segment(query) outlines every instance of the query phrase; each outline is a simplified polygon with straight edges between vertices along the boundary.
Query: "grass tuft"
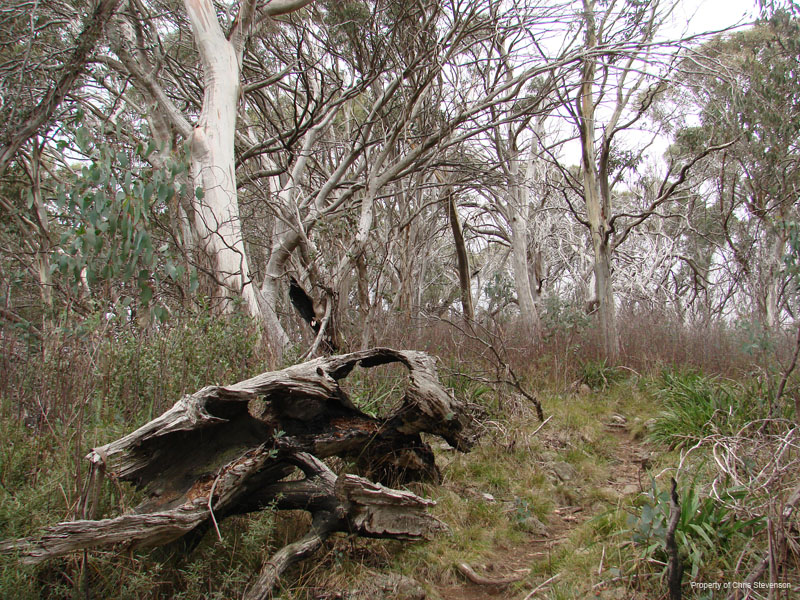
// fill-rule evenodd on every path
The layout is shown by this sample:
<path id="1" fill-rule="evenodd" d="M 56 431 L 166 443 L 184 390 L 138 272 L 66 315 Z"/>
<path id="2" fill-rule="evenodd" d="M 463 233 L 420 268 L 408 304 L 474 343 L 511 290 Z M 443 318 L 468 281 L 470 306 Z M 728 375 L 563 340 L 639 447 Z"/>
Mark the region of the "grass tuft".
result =
<path id="1" fill-rule="evenodd" d="M 734 433 L 750 422 L 766 415 L 766 404 L 758 389 L 749 389 L 734 381 L 706 377 L 694 372 L 683 373 L 664 372 L 656 385 L 655 397 L 661 401 L 664 408 L 653 423 L 649 436 L 651 441 L 665 445 L 672 449 L 683 448 L 710 434 L 729 434 Z"/>

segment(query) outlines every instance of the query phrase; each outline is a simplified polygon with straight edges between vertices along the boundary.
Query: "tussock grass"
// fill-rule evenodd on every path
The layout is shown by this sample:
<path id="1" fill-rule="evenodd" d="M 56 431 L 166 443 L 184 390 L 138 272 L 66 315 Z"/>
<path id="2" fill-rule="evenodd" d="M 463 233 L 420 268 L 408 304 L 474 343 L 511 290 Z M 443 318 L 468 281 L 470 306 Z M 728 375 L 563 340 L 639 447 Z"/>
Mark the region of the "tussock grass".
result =
<path id="1" fill-rule="evenodd" d="M 661 401 L 663 409 L 654 423 L 650 436 L 651 441 L 665 444 L 672 448 L 681 448 L 694 443 L 698 440 L 712 434 L 730 434 L 738 430 L 751 421 L 767 416 L 767 394 L 756 388 L 716 377 L 706 377 L 694 372 L 665 372 L 654 384 L 656 397 Z"/>
<path id="2" fill-rule="evenodd" d="M 649 503 L 655 507 L 687 441 L 712 432 L 729 432 L 763 413 L 765 390 L 736 378 L 746 364 L 744 354 L 731 350 L 727 364 L 707 352 L 712 345 L 733 350 L 737 340 L 715 331 L 692 357 L 688 331 L 658 326 L 649 345 L 644 344 L 649 320 L 625 319 L 626 327 L 641 327 L 622 340 L 627 369 L 598 361 L 588 320 L 555 329 L 540 348 L 533 348 L 510 327 L 504 329 L 506 357 L 539 398 L 550 421 L 540 429 L 531 407 L 503 387 L 481 382 L 494 372 L 475 358 L 486 349 L 459 338 L 441 322 L 406 329 L 388 321 L 383 343 L 437 353 L 446 387 L 478 406 L 484 436 L 473 452 L 464 455 L 431 440 L 443 477 L 441 485 L 414 484 L 413 491 L 437 501 L 434 513 L 451 528 L 431 542 L 409 543 L 336 537 L 313 560 L 293 568 L 281 583 L 281 599 L 304 600 L 339 590 L 376 590 L 375 577 L 398 572 L 421 582 L 435 599 L 437 587 L 463 584 L 455 564 L 494 565 L 496 569 L 528 568 L 531 574 L 507 589 L 508 598 L 520 597 L 551 576 L 561 574 L 544 593 L 549 598 L 617 597 L 652 598 L 663 592 L 659 570 L 630 532 Z M 234 381 L 275 366 L 248 319 L 191 315 L 149 333 L 97 322 L 81 331 L 59 332 L 47 347 L 0 357 L 4 373 L 0 384 L 0 538 L 23 536 L 58 520 L 72 518 L 85 470 L 82 457 L 91 447 L 124 434 L 174 403 L 181 395 L 208 384 Z M 42 598 L 107 597 L 112 598 L 235 598 L 267 555 L 303 530 L 306 516 L 265 513 L 226 520 L 221 524 L 222 542 L 212 532 L 190 553 L 178 546 L 121 555 L 111 551 L 91 552 L 35 567 L 21 567 L 14 557 L 0 557 L 0 598 Z M 382 414 L 402 397 L 402 374 L 385 369 L 350 378 L 354 402 L 372 414 Z M 138 501 L 132 489 L 106 486 L 98 516 L 109 515 Z M 695 478 L 698 507 L 707 501 L 706 487 L 714 472 L 700 451 L 686 466 Z M 729 572 L 740 542 L 734 538 L 723 557 L 698 568 L 698 579 Z M 635 446 L 650 455 L 648 468 L 622 482 L 619 473 L 630 466 L 621 456 Z M 674 364 L 700 365 L 715 377 L 688 373 Z M 608 427 L 615 417 L 625 421 L 625 431 Z M 537 520 L 546 526 L 548 537 L 534 531 Z M 582 393 L 572 384 L 584 380 L 591 389 Z M 653 495 L 649 477 L 658 475 Z M 622 493 L 623 483 L 639 489 Z"/>

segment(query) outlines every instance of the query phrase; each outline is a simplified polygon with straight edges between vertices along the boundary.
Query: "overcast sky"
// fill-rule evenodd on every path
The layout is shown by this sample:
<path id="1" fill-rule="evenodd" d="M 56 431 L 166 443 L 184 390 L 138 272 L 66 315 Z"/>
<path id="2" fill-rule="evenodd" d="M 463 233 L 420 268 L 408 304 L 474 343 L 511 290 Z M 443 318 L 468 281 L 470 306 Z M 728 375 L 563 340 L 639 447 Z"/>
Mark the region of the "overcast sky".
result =
<path id="1" fill-rule="evenodd" d="M 758 11 L 755 0 L 684 0 L 678 7 L 674 16 L 676 29 L 680 30 L 687 28 L 688 33 L 693 34 L 701 33 L 712 30 L 717 30 L 743 23 L 751 22 L 756 18 Z"/>

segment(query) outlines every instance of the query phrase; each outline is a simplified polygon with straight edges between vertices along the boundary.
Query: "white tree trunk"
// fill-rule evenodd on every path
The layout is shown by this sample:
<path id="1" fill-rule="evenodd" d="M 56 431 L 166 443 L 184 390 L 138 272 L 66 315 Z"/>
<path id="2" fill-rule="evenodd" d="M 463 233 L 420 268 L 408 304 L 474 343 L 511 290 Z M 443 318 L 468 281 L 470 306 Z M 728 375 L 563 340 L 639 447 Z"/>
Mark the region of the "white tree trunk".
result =
<path id="1" fill-rule="evenodd" d="M 611 208 L 606 185 L 606 195 L 601 189 L 601 181 L 597 166 L 597 156 L 595 148 L 595 117 L 596 105 L 593 95 L 593 87 L 596 69 L 596 58 L 584 59 L 582 83 L 577 103 L 582 149 L 582 168 L 587 220 L 589 224 L 594 254 L 594 267 L 596 299 L 598 303 L 598 323 L 604 346 L 605 358 L 612 363 L 618 360 L 620 350 L 616 319 L 616 315 L 610 265 L 611 249 L 607 236 L 610 227 L 608 222 Z M 598 44 L 595 27 L 593 0 L 584 0 L 584 17 L 587 31 L 586 36 L 586 49 L 594 49 Z"/>
<path id="2" fill-rule="evenodd" d="M 587 210 L 587 215 L 590 225 L 594 262 L 595 297 L 598 303 L 597 310 L 598 324 L 603 342 L 606 359 L 612 363 L 618 360 L 620 349 L 616 318 L 616 312 L 610 264 L 611 256 L 611 249 L 606 238 L 608 227 L 606 216 L 607 212 L 603 210 L 603 201 L 600 193 L 594 163 L 584 163 L 584 193 Z"/>
<path id="3" fill-rule="evenodd" d="M 512 177 L 509 196 L 508 206 L 512 256 L 512 265 L 519 310 L 523 326 L 528 334 L 534 339 L 538 340 L 541 335 L 541 323 L 535 300 L 537 286 L 532 284 L 528 259 L 529 225 L 530 214 L 528 185 L 533 174 L 534 157 L 532 148 L 524 175 L 520 171 L 520 162 L 517 155 L 511 157 L 510 173 Z"/>
<path id="4" fill-rule="evenodd" d="M 313 226 L 323 215 L 316 205 L 310 208 L 303 223 L 297 210 L 298 202 L 297 194 L 301 180 L 305 175 L 309 157 L 318 138 L 327 128 L 338 111 L 334 110 L 321 122 L 306 133 L 299 156 L 290 174 L 277 195 L 280 205 L 285 212 L 286 222 L 297 221 L 293 227 L 284 225 L 282 220 L 277 221 L 283 229 L 274 235 L 273 247 L 267 263 L 265 277 L 262 283 L 258 300 L 261 304 L 261 317 L 272 343 L 278 348 L 286 348 L 291 341 L 280 322 L 276 311 L 280 290 L 280 280 L 285 277 L 288 263 L 292 254 L 303 241 L 307 234 L 305 229 Z M 341 174 L 335 173 L 327 183 L 332 186 L 338 179 L 333 178 Z"/>
<path id="5" fill-rule="evenodd" d="M 610 263 L 611 258 L 608 244 L 600 241 L 601 237 L 593 232 L 592 236 L 595 255 L 594 273 L 595 277 L 595 291 L 598 304 L 598 323 L 603 341 L 606 359 L 612 364 L 618 361 L 620 350 L 619 335 L 617 325 L 615 300 L 612 281 Z"/>
<path id="6" fill-rule="evenodd" d="M 32 184 L 31 191 L 36 218 L 38 244 L 31 244 L 35 252 L 35 262 L 38 273 L 42 299 L 48 309 L 53 309 L 53 286 L 50 259 L 51 248 L 49 220 L 41 190 L 40 169 L 41 146 L 39 146 L 38 140 L 34 140 L 30 168 Z"/>
<path id="7" fill-rule="evenodd" d="M 193 223 L 198 241 L 210 255 L 218 283 L 226 297 L 232 297 L 241 293 L 251 315 L 261 317 L 261 308 L 257 299 L 255 286 L 250 285 L 248 263 L 241 228 L 236 185 L 234 147 L 238 98 L 240 91 L 240 61 L 235 44 L 227 39 L 220 26 L 213 3 L 209 0 L 184 0 L 202 62 L 205 88 L 201 114 L 192 134 L 190 147 L 193 182 L 196 192 Z"/>
<path id="8" fill-rule="evenodd" d="M 540 335 L 540 320 L 534 297 L 534 289 L 531 284 L 528 266 L 527 248 L 528 234 L 528 225 L 524 215 L 515 212 L 510 222 L 511 228 L 512 256 L 512 265 L 515 282 L 515 286 L 521 319 L 527 333 L 537 339 Z"/>

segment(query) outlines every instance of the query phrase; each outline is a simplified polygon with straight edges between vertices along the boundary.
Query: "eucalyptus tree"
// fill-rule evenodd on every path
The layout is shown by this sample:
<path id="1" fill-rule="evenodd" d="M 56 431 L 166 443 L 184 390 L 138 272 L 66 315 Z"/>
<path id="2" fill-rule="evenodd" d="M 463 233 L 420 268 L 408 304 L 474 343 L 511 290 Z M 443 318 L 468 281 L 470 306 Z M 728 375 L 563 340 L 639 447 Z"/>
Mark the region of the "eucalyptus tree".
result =
<path id="1" fill-rule="evenodd" d="M 784 259 L 792 223 L 798 220 L 796 201 L 800 187 L 800 154 L 797 149 L 800 130 L 800 81 L 797 76 L 800 63 L 799 27 L 796 18 L 780 11 L 750 29 L 721 37 L 707 43 L 690 57 L 692 68 L 683 81 L 684 98 L 688 97 L 697 112 L 699 125 L 682 129 L 682 151 L 691 152 L 708 137 L 729 140 L 730 146 L 706 162 L 705 185 L 711 199 L 699 207 L 714 214 L 721 239 L 721 249 L 729 258 L 727 265 L 738 284 L 738 295 L 754 308 L 758 321 L 769 330 L 779 325 L 786 300 Z M 743 315 L 752 314 L 752 309 L 745 308 L 739 300 Z"/>
<path id="2" fill-rule="evenodd" d="M 474 317 L 472 275 L 480 271 L 470 268 L 466 237 L 483 238 L 477 245 L 496 242 L 509 247 L 515 283 L 515 298 L 523 327 L 533 340 L 540 336 L 540 327 L 536 301 L 542 280 L 541 267 L 535 241 L 529 236 L 534 224 L 532 200 L 544 187 L 539 181 L 537 193 L 533 191 L 545 170 L 538 146 L 543 126 L 555 100 L 550 94 L 554 81 L 576 66 L 576 58 L 565 51 L 566 45 L 553 44 L 551 38 L 569 19 L 569 6 L 560 4 L 540 5 L 528 2 L 512 2 L 504 5 L 494 4 L 489 7 L 491 19 L 496 24 L 493 35 L 482 44 L 474 46 L 451 77 L 453 88 L 462 90 L 457 102 L 464 104 L 474 98 L 491 97 L 495 90 L 514 82 L 534 65 L 552 64 L 553 68 L 527 80 L 510 101 L 489 105 L 486 115 L 476 115 L 476 122 L 468 124 L 476 132 L 474 136 L 463 136 L 462 142 L 439 161 L 447 164 L 435 173 L 440 184 L 445 185 L 448 217 L 452 232 L 462 309 L 468 320 Z"/>
<path id="3" fill-rule="evenodd" d="M 513 102 L 529 80 L 557 68 L 566 68 L 575 58 L 569 57 L 554 61 L 543 60 L 530 64 L 513 76 L 477 93 L 465 78 L 471 64 L 488 61 L 486 50 L 499 29 L 524 27 L 540 18 L 537 12 L 501 17 L 492 12 L 492 3 L 474 1 L 454 4 L 420 3 L 388 4 L 401 12 L 392 14 L 393 23 L 388 23 L 383 13 L 368 13 L 361 23 L 359 44 L 372 40 L 382 51 L 357 51 L 353 62 L 359 73 L 378 73 L 370 79 L 365 91 L 341 113 L 350 119 L 344 129 L 349 132 L 349 140 L 339 136 L 342 157 L 326 168 L 311 155 L 309 163 L 321 168 L 311 180 L 311 191 L 298 205 L 300 217 L 293 222 L 285 218 L 286 230 L 277 243 L 282 249 L 271 255 L 266 274 L 274 282 L 282 276 L 291 253 L 301 245 L 314 240 L 307 234 L 317 223 L 328 222 L 338 213 L 357 207 L 357 213 L 347 251 L 330 271 L 328 288 L 334 289 L 362 264 L 382 199 L 405 194 L 410 187 L 444 181 L 441 176 L 454 150 L 476 135 L 507 119 Z M 397 43 L 384 44 L 391 24 Z M 399 16 L 403 16 L 402 27 L 396 25 Z"/>
<path id="4" fill-rule="evenodd" d="M 38 288 L 43 306 L 53 308 L 54 286 L 51 269 L 51 255 L 54 245 L 51 218 L 46 209 L 46 200 L 48 161 L 43 155 L 51 138 L 60 127 L 59 123 L 74 117 L 79 103 L 72 97 L 84 79 L 91 56 L 102 39 L 103 29 L 118 7 L 120 0 L 102 0 L 98 2 L 38 3 L 11 1 L 0 7 L 0 173 L 2 179 L 0 233 L 3 254 L 9 258 L 9 268 L 18 274 L 29 273 Z M 5 289 L 4 317 L 16 321 L 26 321 L 16 313 L 9 289 Z M 8 273 L 4 280 L 9 283 L 21 279 Z"/>
<path id="5" fill-rule="evenodd" d="M 71 2 L 31 3 L 12 0 L 0 8 L 0 58 L 0 174 L 4 172 L 19 150 L 53 120 L 65 99 L 77 87 L 91 60 L 91 56 L 102 37 L 103 29 L 120 5 L 121 0 L 99 0 L 93 7 L 91 2 Z"/>
<path id="6" fill-rule="evenodd" d="M 331 303 L 365 256 L 380 202 L 424 170 L 435 171 L 437 157 L 508 116 L 507 109 L 530 79 L 575 61 L 574 57 L 535 61 L 476 95 L 460 72 L 476 62 L 491 61 L 485 50 L 499 29 L 522 30 L 542 18 L 543 9 L 532 8 L 523 14 L 497 15 L 490 1 L 474 0 L 467 2 L 380 2 L 314 3 L 277 24 L 267 19 L 269 13 L 298 6 L 270 3 L 262 14 L 242 4 L 238 17 L 212 14 L 210 6 L 189 3 L 185 14 L 170 6 L 156 15 L 156 4 L 131 3 L 112 31 L 116 58 L 105 64 L 131 78 L 155 135 L 168 147 L 182 139 L 190 142 L 194 195 L 179 207 L 187 241 L 200 246 L 212 259 L 210 269 L 222 288 L 241 291 L 251 312 L 264 320 L 271 341 L 282 348 L 290 340 L 277 316 L 282 286 L 288 271 L 300 265 L 300 277 L 308 277 L 312 262 Z M 336 264 L 324 264 L 315 232 L 356 214 L 352 227 L 343 229 L 347 251 L 340 254 Z M 181 33 L 192 26 L 206 80 L 200 82 L 192 71 L 192 53 Z M 242 220 L 242 210 L 265 217 L 253 226 Z M 223 111 L 210 109 L 218 103 L 226 105 Z"/>
<path id="7" fill-rule="evenodd" d="M 191 167 L 192 193 L 185 211 L 184 222 L 189 242 L 208 256 L 210 270 L 224 295 L 241 294 L 251 314 L 263 316 L 268 330 L 279 331 L 274 315 L 264 312 L 256 287 L 251 283 L 248 256 L 242 232 L 236 173 L 236 141 L 239 100 L 243 93 L 242 76 L 246 45 L 252 34 L 277 17 L 303 9 L 312 0 L 277 0 L 263 5 L 249 0 L 239 5 L 235 15 L 218 15 L 215 5 L 209 0 L 187 0 L 184 4 L 185 14 L 177 14 L 162 27 L 158 26 L 159 17 L 150 16 L 158 7 L 130 2 L 125 13 L 115 24 L 113 45 L 121 64 L 150 106 L 151 120 L 167 141 L 173 132 L 188 143 Z M 187 21 L 199 56 L 203 82 L 190 79 L 171 82 L 169 70 L 164 68 L 169 56 L 161 54 L 163 30 L 174 39 L 186 27 Z M 184 105 L 193 110 L 193 115 L 183 114 L 175 101 L 176 90 L 184 96 Z M 173 84 L 168 89 L 158 76 Z M 168 14 L 175 13 L 175 7 L 170 6 Z"/>
<path id="8" fill-rule="evenodd" d="M 569 193 L 564 195 L 574 218 L 590 232 L 594 260 L 593 271 L 598 326 L 603 341 L 606 358 L 614 362 L 619 355 L 619 345 L 612 263 L 614 253 L 636 227 L 656 213 L 660 207 L 681 190 L 689 172 L 699 159 L 719 148 L 710 144 L 699 149 L 697 155 L 670 162 L 666 165 L 660 184 L 653 188 L 654 195 L 639 195 L 633 211 L 617 208 L 615 199 L 623 188 L 632 189 L 630 184 L 647 148 L 659 134 L 658 129 L 647 117 L 652 103 L 668 89 L 665 84 L 675 72 L 680 50 L 687 44 L 682 40 L 664 39 L 661 31 L 674 8 L 675 3 L 656 0 L 601 3 L 591 0 L 583 0 L 581 14 L 582 46 L 584 50 L 578 87 L 571 83 L 558 88 L 573 134 L 580 142 L 580 175 L 566 167 L 563 154 L 551 153 L 567 183 L 582 199 L 576 204 Z"/>

